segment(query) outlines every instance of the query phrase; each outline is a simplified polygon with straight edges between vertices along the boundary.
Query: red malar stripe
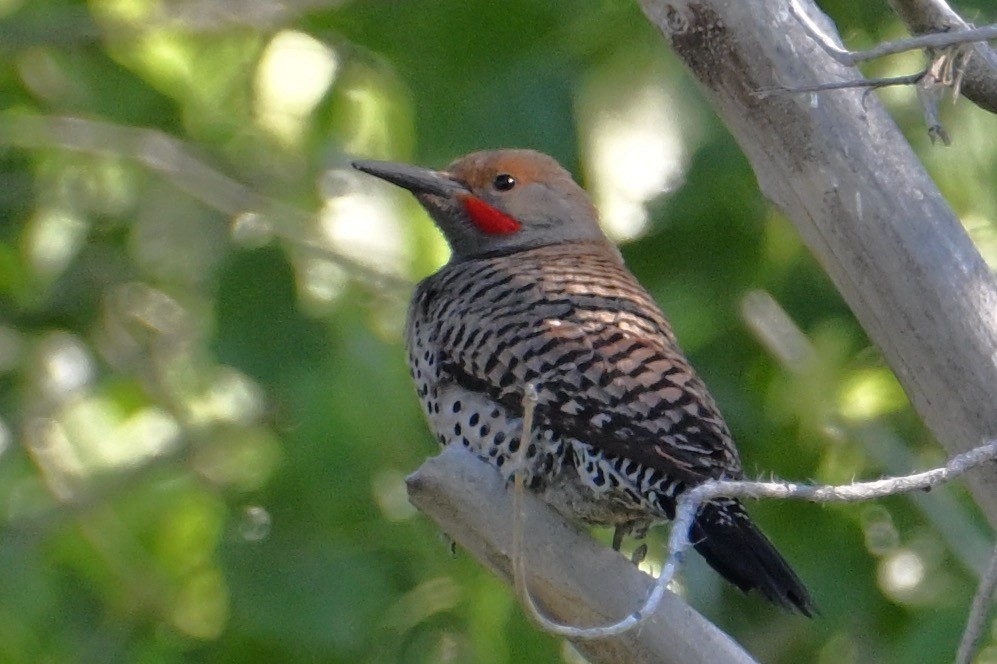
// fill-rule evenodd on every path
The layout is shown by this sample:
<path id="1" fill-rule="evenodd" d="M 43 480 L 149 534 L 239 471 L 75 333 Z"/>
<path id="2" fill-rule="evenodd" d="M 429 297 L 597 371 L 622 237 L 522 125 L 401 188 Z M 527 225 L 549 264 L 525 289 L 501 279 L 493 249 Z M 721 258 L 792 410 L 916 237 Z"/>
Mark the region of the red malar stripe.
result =
<path id="1" fill-rule="evenodd" d="M 461 201 L 468 215 L 476 227 L 481 231 L 489 235 L 505 235 L 513 233 L 519 230 L 521 226 L 515 219 L 503 213 L 474 196 L 468 195 L 461 197 Z"/>

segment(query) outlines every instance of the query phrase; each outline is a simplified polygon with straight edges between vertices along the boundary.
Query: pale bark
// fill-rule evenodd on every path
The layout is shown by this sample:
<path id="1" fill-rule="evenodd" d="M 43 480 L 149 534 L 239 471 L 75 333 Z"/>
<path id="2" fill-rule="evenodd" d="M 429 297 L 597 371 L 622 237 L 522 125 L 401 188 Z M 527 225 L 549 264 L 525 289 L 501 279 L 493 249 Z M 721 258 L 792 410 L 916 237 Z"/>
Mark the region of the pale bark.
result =
<path id="1" fill-rule="evenodd" d="M 729 0 L 640 0 L 645 13 L 671 43 L 749 159 L 765 195 L 786 214 L 885 357 L 921 417 L 950 455 L 966 451 L 997 435 L 997 285 L 992 274 L 900 132 L 874 96 L 853 90 L 797 95 L 757 95 L 760 90 L 860 78 L 856 69 L 839 65 L 807 35 L 800 22 L 782 2 L 744 2 Z M 991 465 L 967 475 L 968 486 L 992 525 L 997 527 L 997 470 Z M 799 3 L 831 35 L 834 27 L 811 2 Z"/>
<path id="2" fill-rule="evenodd" d="M 528 585 L 535 602 L 550 617 L 579 627 L 609 624 L 625 617 L 642 604 L 654 581 L 616 552 L 575 528 L 529 492 L 523 497 L 525 512 L 523 551 L 529 576 Z M 513 499 L 496 470 L 463 448 L 451 445 L 438 456 L 429 460 L 408 479 L 409 496 L 412 503 L 436 522 L 457 544 L 511 585 L 511 569 Z M 638 627 L 611 639 L 574 640 L 575 647 L 593 664 L 713 664 L 724 663 L 747 664 L 755 661 L 729 637 L 672 593 L 666 593 L 655 612 Z"/>
<path id="3" fill-rule="evenodd" d="M 917 35 L 954 30 L 963 30 L 970 26 L 943 0 L 889 0 L 890 5 L 905 24 L 912 34 Z M 997 52 L 986 43 L 979 43 L 972 46 L 973 55 L 967 63 L 961 88 L 962 95 L 982 108 L 997 114 Z"/>

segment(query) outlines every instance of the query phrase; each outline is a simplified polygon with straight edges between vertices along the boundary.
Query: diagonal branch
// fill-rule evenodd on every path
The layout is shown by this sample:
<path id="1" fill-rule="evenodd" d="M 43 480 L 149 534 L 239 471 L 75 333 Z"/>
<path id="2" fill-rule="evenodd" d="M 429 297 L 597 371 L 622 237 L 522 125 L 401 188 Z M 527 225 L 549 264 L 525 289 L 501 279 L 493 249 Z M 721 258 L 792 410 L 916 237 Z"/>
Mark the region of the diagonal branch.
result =
<path id="1" fill-rule="evenodd" d="M 994 593 L 997 588 L 997 548 L 995 548 L 990 561 L 976 591 L 956 656 L 956 664 L 969 664 L 986 625 L 986 619 L 993 602 Z"/>
<path id="2" fill-rule="evenodd" d="M 952 25 L 942 28 L 937 32 L 926 33 L 915 37 L 882 43 L 870 49 L 862 51 L 849 51 L 838 46 L 835 40 L 824 33 L 801 5 L 801 0 L 790 0 L 790 8 L 793 14 L 807 31 L 823 48 L 827 54 L 843 65 L 853 65 L 869 60 L 920 49 L 941 49 L 989 40 L 997 39 L 997 24 L 973 28 L 962 22 L 959 31 L 950 31 L 956 26 Z"/>
<path id="3" fill-rule="evenodd" d="M 533 598 L 544 614 L 564 624 L 585 626 L 606 624 L 629 614 L 651 591 L 654 581 L 622 556 L 578 530 L 528 491 L 522 497 L 523 540 L 521 550 L 528 565 L 526 582 Z M 514 496 L 493 468 L 460 446 L 449 446 L 438 456 L 428 460 L 407 480 L 410 501 L 433 520 L 464 549 L 512 586 Z M 671 592 L 664 591 L 656 610 L 647 616 L 642 627 L 611 638 L 592 640 L 568 638 L 592 664 L 749 664 L 755 661 L 738 644 Z"/>
<path id="4" fill-rule="evenodd" d="M 951 89 L 954 99 L 963 93 L 963 86 L 968 85 L 965 96 L 983 109 L 997 113 L 997 54 L 985 41 L 997 38 L 997 23 L 977 28 L 966 23 L 941 0 L 893 0 L 894 8 L 911 24 L 917 24 L 922 33 L 915 37 L 884 43 L 865 51 L 849 51 L 839 46 L 840 40 L 824 31 L 801 5 L 801 0 L 790 0 L 790 11 L 810 37 L 835 61 L 846 66 L 872 59 L 912 50 L 925 49 L 931 58 L 930 64 L 921 73 L 891 78 L 863 79 L 795 86 L 778 86 L 774 89 L 759 91 L 764 95 L 782 92 L 793 94 L 851 88 L 872 88 L 902 84 L 915 84 L 932 142 L 940 138 L 946 146 L 950 143 L 948 136 L 938 119 L 937 105 L 946 89 Z M 933 26 L 933 30 L 924 27 Z"/>
<path id="5" fill-rule="evenodd" d="M 779 3 L 735 3 L 718 0 L 640 0 L 646 15 L 655 23 L 701 85 L 708 98 L 749 159 L 765 195 L 789 218 L 895 373 L 912 404 L 950 456 L 959 454 L 997 436 L 997 410 L 991 407 L 997 378 L 997 281 L 896 126 L 874 97 L 865 98 L 861 91 L 849 90 L 822 95 L 817 104 L 804 96 L 775 95 L 760 100 L 754 91 L 780 86 L 791 87 L 816 81 L 860 78 L 854 69 L 840 65 L 816 44 L 799 20 Z M 997 525 L 997 466 L 990 464 L 970 473 L 965 481 L 992 525 Z M 828 34 L 834 28 L 811 2 L 797 0 L 804 12 Z"/>

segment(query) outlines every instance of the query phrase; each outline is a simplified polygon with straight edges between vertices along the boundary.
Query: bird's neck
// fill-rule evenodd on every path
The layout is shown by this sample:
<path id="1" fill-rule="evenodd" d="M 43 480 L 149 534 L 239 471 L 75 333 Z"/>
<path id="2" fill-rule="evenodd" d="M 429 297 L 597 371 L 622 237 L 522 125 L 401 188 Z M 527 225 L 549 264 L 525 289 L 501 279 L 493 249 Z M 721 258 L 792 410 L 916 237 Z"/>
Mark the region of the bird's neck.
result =
<path id="1" fill-rule="evenodd" d="M 552 241 L 544 240 L 537 243 L 503 247 L 464 255 L 452 254 L 449 264 L 455 264 L 469 261 L 503 257 L 530 256 L 538 250 L 565 248 L 564 255 L 569 256 L 573 253 L 580 254 L 604 254 L 622 264 L 622 256 L 617 247 L 604 238 L 564 241 Z"/>

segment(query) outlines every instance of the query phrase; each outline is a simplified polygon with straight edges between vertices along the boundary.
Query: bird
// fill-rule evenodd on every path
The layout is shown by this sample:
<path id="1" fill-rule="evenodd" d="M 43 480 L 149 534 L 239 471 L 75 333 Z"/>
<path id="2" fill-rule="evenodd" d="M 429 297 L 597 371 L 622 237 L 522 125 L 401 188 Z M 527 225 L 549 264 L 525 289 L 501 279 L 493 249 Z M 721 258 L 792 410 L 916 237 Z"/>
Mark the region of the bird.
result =
<path id="1" fill-rule="evenodd" d="M 618 549 L 624 536 L 643 537 L 650 526 L 674 519 L 677 495 L 709 479 L 743 479 L 742 465 L 730 431 L 707 387 L 691 366 L 660 308 L 627 268 L 618 249 L 601 230 L 597 211 L 584 190 L 554 158 L 533 150 L 505 149 L 470 153 L 440 171 L 387 161 L 353 160 L 353 168 L 409 191 L 428 213 L 450 245 L 450 261 L 416 286 L 407 312 L 405 338 L 409 368 L 428 425 L 442 446 L 462 445 L 497 469 L 508 482 L 519 470 L 526 485 L 574 523 L 614 527 L 613 548 Z M 722 498 L 705 503 L 696 514 L 690 534 L 695 548 L 716 571 L 744 592 L 756 590 L 775 605 L 812 617 L 815 611 L 813 599 L 801 580 L 736 499 Z M 522 433 L 526 385 L 536 389 L 532 432 Z"/>

